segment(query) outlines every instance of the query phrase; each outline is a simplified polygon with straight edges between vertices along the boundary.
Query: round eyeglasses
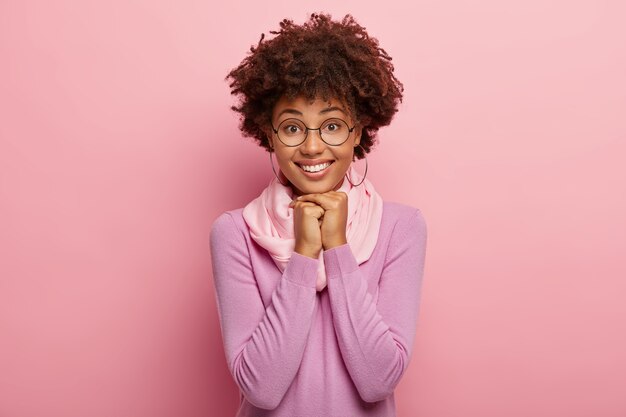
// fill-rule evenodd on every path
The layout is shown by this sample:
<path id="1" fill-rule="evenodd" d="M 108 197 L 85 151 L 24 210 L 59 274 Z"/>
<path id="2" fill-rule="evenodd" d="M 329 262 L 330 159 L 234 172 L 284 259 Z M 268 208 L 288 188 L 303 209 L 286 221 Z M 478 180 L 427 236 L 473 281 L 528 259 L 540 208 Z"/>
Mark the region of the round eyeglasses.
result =
<path id="1" fill-rule="evenodd" d="M 333 146 L 338 146 L 344 143 L 349 137 L 355 126 L 350 128 L 344 120 L 337 118 L 331 118 L 324 121 L 319 128 L 310 128 L 306 127 L 303 121 L 295 118 L 289 118 L 284 120 L 279 124 L 277 129 L 272 125 L 272 129 L 282 143 L 287 146 L 293 147 L 301 145 L 306 139 L 310 130 L 318 130 L 321 138 L 326 144 Z"/>

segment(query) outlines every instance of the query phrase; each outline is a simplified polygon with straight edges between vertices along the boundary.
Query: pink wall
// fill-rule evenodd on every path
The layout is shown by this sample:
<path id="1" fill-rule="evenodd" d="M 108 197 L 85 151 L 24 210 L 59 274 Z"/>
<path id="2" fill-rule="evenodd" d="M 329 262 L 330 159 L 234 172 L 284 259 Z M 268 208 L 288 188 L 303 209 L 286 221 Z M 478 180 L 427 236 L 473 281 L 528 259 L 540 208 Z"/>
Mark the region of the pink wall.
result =
<path id="1" fill-rule="evenodd" d="M 312 6 L 274 0 L 261 2 L 133 1 L 1 0 L 0 7 L 0 413 L 1 417 L 234 416 L 238 393 L 226 366 L 216 312 L 208 247 L 209 226 L 220 212 L 242 206 L 256 196 L 273 176 L 266 153 L 239 135 L 225 76 L 264 32 L 277 29 L 281 18 L 290 17 L 301 23 L 312 11 L 328 11 L 338 18 L 351 11 L 391 55 L 407 91 L 395 123 L 380 132 L 380 144 L 370 156 L 368 176 L 386 199 L 421 207 L 429 227 L 429 244 L 416 349 L 410 368 L 397 391 L 398 416 L 462 417 L 619 417 L 626 415 L 626 348 L 625 185 L 626 33 L 622 25 L 626 10 L 622 1 L 438 1 L 407 2 L 318 1 Z"/>

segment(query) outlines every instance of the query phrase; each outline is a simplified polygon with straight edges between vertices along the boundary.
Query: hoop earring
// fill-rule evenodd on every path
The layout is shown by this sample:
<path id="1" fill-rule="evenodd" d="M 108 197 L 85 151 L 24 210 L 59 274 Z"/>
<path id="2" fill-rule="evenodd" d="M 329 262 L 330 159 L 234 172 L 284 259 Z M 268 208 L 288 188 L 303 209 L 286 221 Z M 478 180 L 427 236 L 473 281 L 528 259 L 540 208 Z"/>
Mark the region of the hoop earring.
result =
<path id="1" fill-rule="evenodd" d="M 365 173 L 362 180 L 357 184 L 356 185 L 352 183 L 346 171 L 346 175 L 345 175 L 351 185 L 355 187 L 360 185 L 361 184 L 362 184 L 366 177 L 367 173 L 368 165 L 366 153 L 364 153 L 366 162 L 366 166 Z M 363 149 L 361 145 L 357 145 Z"/>
<path id="2" fill-rule="evenodd" d="M 270 162 L 273 171 L 280 184 L 284 186 L 288 186 L 290 184 L 283 184 L 275 170 L 272 159 L 272 156 L 273 150 L 270 150 L 269 152 Z"/>

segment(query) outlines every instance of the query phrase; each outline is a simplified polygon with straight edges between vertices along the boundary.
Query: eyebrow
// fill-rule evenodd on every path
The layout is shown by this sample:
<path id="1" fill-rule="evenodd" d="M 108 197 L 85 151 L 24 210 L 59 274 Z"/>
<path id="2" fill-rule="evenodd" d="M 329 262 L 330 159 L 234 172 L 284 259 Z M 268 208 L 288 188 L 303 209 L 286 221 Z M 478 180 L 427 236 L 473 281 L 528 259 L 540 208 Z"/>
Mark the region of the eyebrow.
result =
<path id="1" fill-rule="evenodd" d="M 347 113 L 340 107 L 333 106 L 333 107 L 326 108 L 320 111 L 319 114 L 323 114 L 328 113 L 334 111 L 340 111 L 345 114 Z M 298 115 L 303 115 L 303 113 L 295 109 L 288 108 L 281 111 L 277 116 L 277 118 L 281 116 L 282 114 L 286 113 Z"/>

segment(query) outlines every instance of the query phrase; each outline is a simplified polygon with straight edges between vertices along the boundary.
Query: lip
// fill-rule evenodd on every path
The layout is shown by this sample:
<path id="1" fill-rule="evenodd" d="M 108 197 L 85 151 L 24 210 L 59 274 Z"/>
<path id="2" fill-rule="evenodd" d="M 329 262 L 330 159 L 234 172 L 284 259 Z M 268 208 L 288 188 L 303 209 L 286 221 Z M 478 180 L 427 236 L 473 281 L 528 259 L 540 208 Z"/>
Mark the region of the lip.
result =
<path id="1" fill-rule="evenodd" d="M 299 170 L 302 174 L 308 178 L 313 179 L 319 179 L 325 176 L 332 167 L 334 163 L 334 161 L 328 161 L 331 162 L 330 166 L 319 172 L 314 173 L 305 171 L 305 170 L 298 165 Z"/>

